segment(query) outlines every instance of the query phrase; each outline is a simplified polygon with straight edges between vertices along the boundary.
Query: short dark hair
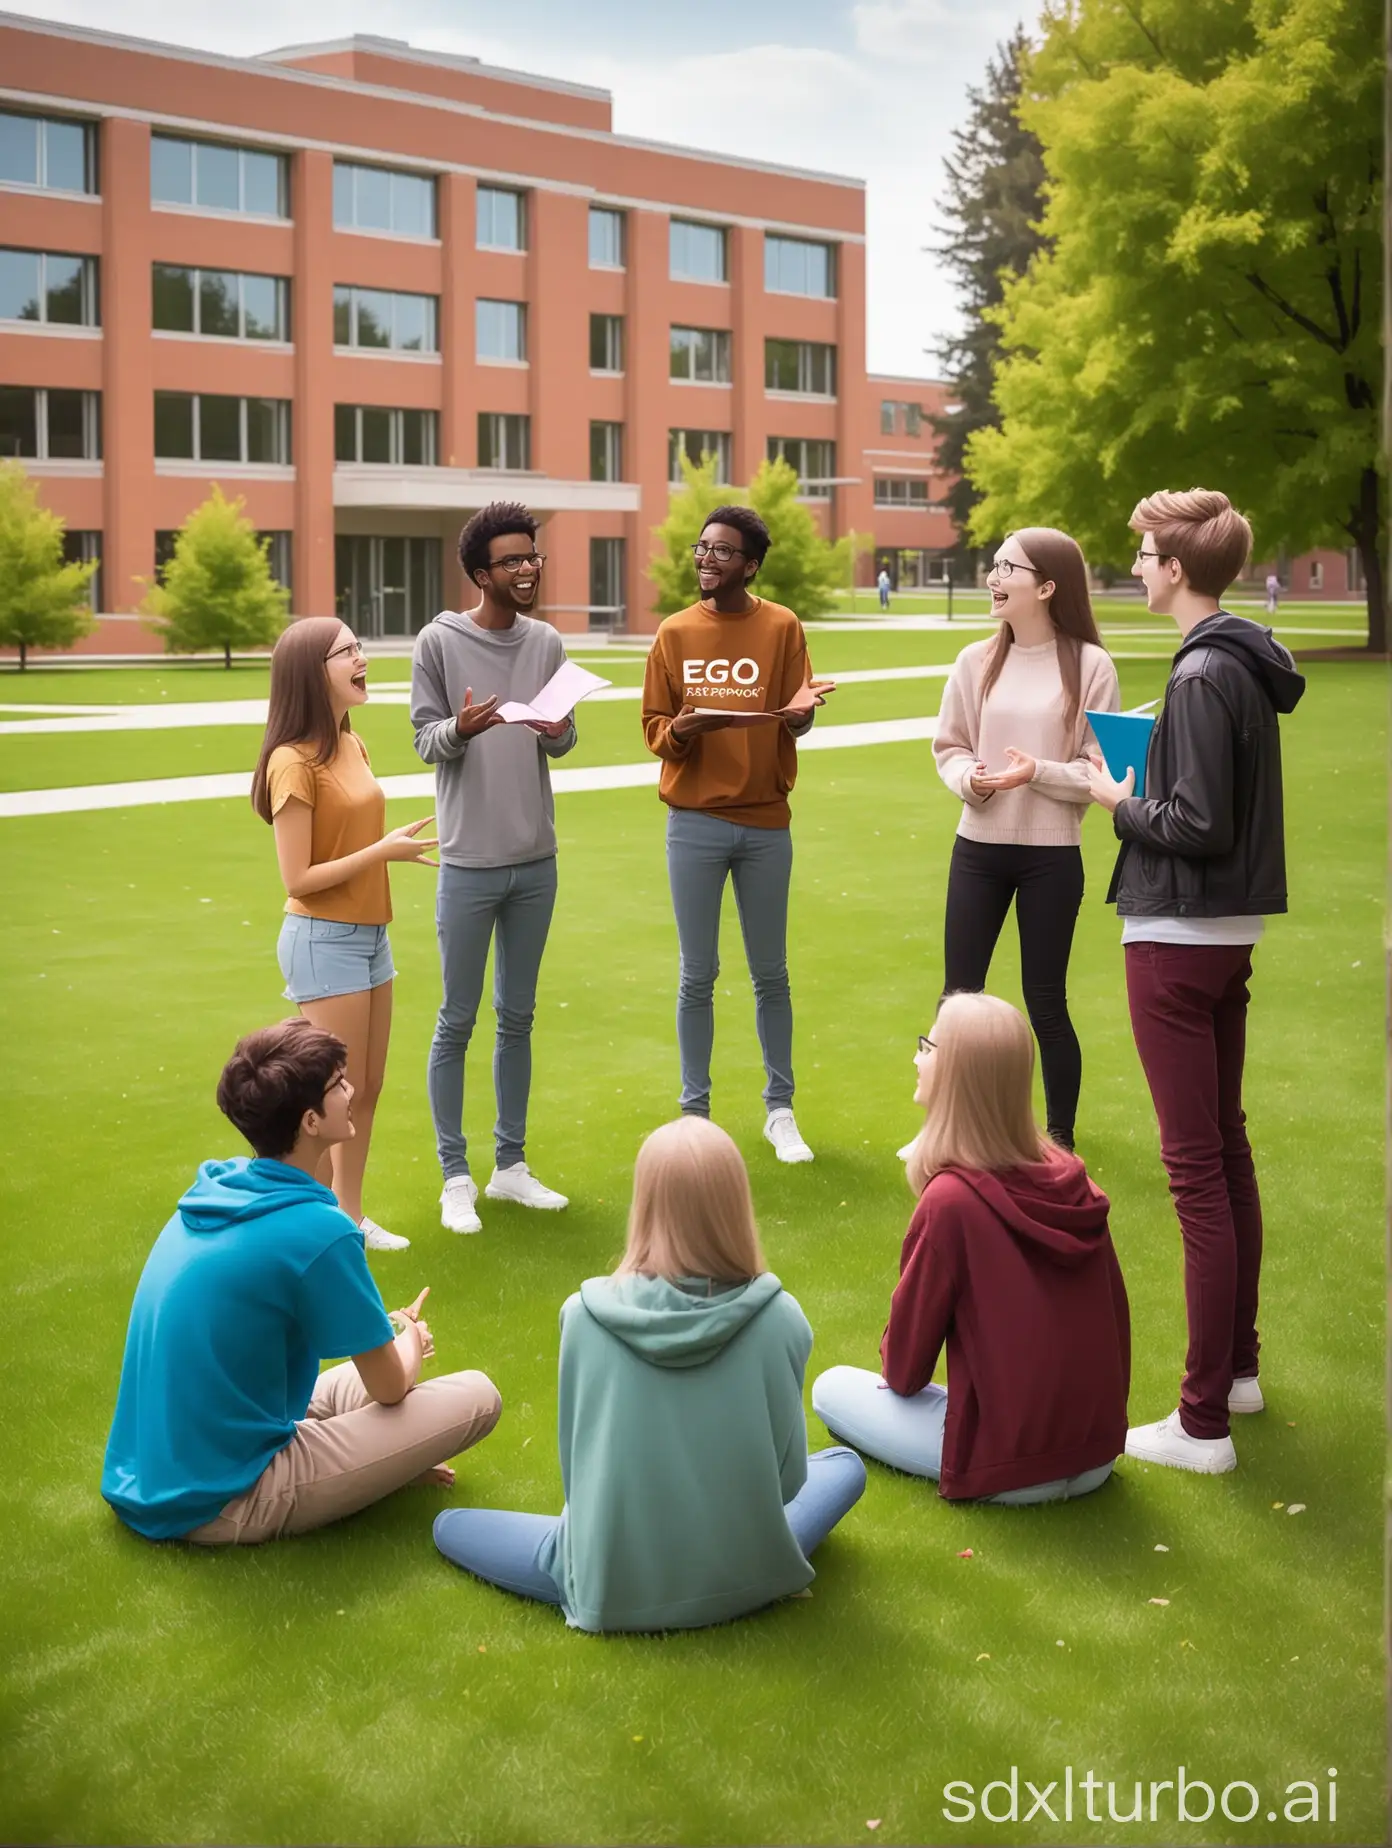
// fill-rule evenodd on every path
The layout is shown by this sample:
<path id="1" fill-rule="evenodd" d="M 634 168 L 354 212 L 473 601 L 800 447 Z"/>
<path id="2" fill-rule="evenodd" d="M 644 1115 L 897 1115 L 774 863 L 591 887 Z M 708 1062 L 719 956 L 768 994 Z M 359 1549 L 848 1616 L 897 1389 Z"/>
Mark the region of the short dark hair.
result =
<path id="1" fill-rule="evenodd" d="M 462 530 L 459 542 L 459 556 L 467 578 L 473 584 L 475 571 L 489 568 L 489 544 L 495 537 L 515 533 L 525 533 L 534 543 L 539 523 L 525 506 L 518 502 L 496 501 L 485 506 L 472 516 Z"/>
<path id="2" fill-rule="evenodd" d="M 767 526 L 754 509 L 741 505 L 732 504 L 718 507 L 711 511 L 703 522 L 702 531 L 714 524 L 723 524 L 737 529 L 745 539 L 747 552 L 758 564 L 762 564 L 772 542 Z"/>
<path id="3" fill-rule="evenodd" d="M 216 1092 L 218 1107 L 262 1159 L 278 1159 L 293 1150 L 305 1112 L 322 1110 L 326 1094 L 347 1063 L 347 1048 L 338 1037 L 296 1017 L 250 1033 L 239 1040 L 220 1076 Z"/>

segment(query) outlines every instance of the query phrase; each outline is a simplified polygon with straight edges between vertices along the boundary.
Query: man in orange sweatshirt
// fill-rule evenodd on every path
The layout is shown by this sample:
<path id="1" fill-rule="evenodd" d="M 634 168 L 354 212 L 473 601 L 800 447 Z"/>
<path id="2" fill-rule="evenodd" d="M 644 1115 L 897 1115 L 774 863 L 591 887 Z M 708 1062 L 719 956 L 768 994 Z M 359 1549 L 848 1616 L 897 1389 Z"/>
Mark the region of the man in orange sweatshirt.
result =
<path id="1" fill-rule="evenodd" d="M 751 586 L 771 541 L 764 522 L 747 506 L 723 506 L 712 511 L 694 549 L 701 601 L 663 620 L 649 654 L 643 696 L 643 722 L 647 747 L 663 762 L 659 794 L 668 807 L 667 860 L 680 949 L 677 1031 L 682 1077 L 681 1111 L 709 1117 L 720 914 L 726 878 L 731 875 L 756 1002 L 756 1023 L 765 1070 L 766 1137 L 782 1162 L 808 1162 L 814 1158 L 793 1117 L 792 1016 L 786 953 L 788 893 L 792 862 L 788 796 L 797 775 L 796 738 L 806 733 L 831 682 L 812 682 L 803 627 L 794 612 L 752 594 Z"/>

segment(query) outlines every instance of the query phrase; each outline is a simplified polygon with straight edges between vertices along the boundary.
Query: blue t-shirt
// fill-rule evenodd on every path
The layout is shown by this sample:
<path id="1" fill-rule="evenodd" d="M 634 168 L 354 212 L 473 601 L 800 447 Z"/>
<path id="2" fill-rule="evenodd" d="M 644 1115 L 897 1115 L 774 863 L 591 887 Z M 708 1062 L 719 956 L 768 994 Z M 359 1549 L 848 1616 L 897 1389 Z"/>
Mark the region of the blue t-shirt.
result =
<path id="1" fill-rule="evenodd" d="M 205 1162 L 149 1255 L 135 1293 L 102 1480 L 102 1495 L 129 1526 L 150 1539 L 174 1538 L 202 1525 L 253 1484 L 306 1415 L 322 1361 L 368 1351 L 392 1339 L 394 1332 L 366 1262 L 362 1236 L 325 1186 L 280 1161 L 241 1159 Z"/>

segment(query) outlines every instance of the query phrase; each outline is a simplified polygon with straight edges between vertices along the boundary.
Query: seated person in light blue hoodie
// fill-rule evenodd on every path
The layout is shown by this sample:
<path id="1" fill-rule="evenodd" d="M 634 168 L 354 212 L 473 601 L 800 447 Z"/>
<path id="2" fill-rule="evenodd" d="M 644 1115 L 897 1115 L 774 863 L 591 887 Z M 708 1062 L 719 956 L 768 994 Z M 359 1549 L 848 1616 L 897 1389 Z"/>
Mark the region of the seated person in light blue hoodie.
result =
<path id="1" fill-rule="evenodd" d="M 562 1309 L 559 1384 L 560 1464 L 567 1503 L 559 1518 L 475 1508 L 446 1510 L 434 1522 L 435 1544 L 455 1564 L 514 1593 L 561 1606 L 571 1626 L 589 1631 L 651 1631 L 707 1625 L 738 1617 L 804 1589 L 815 1575 L 806 1558 L 862 1494 L 866 1470 L 854 1452 L 840 1446 L 809 1456 L 801 1391 L 813 1334 L 798 1304 L 764 1266 L 743 1158 L 729 1136 L 706 1118 L 687 1116 L 653 1131 L 639 1151 L 625 1257 L 614 1275 L 587 1280 Z"/>
<path id="2" fill-rule="evenodd" d="M 181 1537 L 199 1544 L 253 1543 L 316 1528 L 359 1510 L 416 1478 L 453 1483 L 444 1461 L 488 1435 L 501 1413 L 500 1395 L 482 1372 L 463 1372 L 418 1382 L 419 1366 L 434 1348 L 420 1310 L 427 1292 L 390 1320 L 365 1260 L 363 1234 L 314 1175 L 330 1148 L 354 1136 L 344 1042 L 298 1018 L 241 1039 L 218 1084 L 218 1105 L 255 1150 L 255 1158 L 205 1162 L 149 1255 L 135 1292 L 101 1492 L 127 1526 L 153 1541 Z M 353 1360 L 320 1373 L 321 1359 L 346 1354 Z"/>

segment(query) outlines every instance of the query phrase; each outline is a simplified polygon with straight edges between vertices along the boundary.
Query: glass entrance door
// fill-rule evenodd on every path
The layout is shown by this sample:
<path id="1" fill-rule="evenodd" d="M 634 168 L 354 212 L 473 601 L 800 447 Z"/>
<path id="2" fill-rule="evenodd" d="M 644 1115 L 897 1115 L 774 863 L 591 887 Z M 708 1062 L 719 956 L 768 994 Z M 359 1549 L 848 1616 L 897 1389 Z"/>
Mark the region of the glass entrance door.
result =
<path id="1" fill-rule="evenodd" d="M 335 543 L 336 612 L 363 640 L 416 634 L 440 609 L 441 547 L 438 538 L 338 534 Z"/>

